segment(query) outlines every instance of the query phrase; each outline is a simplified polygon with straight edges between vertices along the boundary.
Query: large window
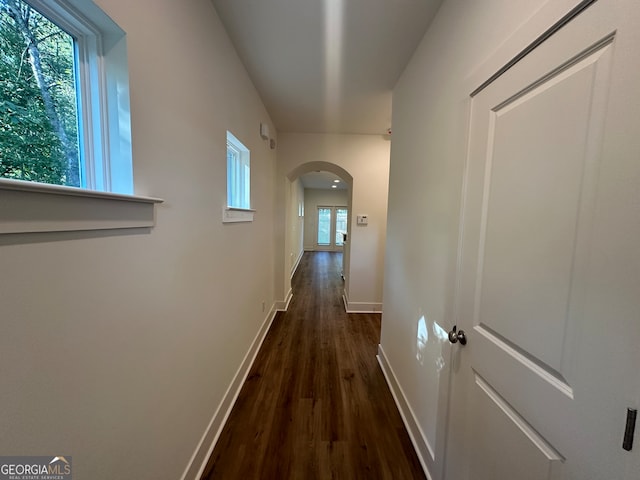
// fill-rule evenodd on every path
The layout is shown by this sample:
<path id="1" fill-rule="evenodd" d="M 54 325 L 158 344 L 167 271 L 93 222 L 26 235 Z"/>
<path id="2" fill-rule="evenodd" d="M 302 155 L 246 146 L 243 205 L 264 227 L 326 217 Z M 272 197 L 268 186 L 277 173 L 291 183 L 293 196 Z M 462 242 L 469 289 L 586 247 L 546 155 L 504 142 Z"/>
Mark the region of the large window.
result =
<path id="1" fill-rule="evenodd" d="M 0 178 L 46 183 L 122 193 L 133 193 L 126 49 L 123 32 L 91 2 L 30 0 L 0 0 Z"/>
<path id="2" fill-rule="evenodd" d="M 317 244 L 321 246 L 331 246 L 332 217 L 333 218 L 332 213 L 333 209 L 328 207 L 318 207 L 318 212 Z"/>
<path id="3" fill-rule="evenodd" d="M 251 208 L 250 197 L 250 152 L 232 133 L 227 131 L 227 206 L 230 208 L 243 209 L 247 210 Z"/>

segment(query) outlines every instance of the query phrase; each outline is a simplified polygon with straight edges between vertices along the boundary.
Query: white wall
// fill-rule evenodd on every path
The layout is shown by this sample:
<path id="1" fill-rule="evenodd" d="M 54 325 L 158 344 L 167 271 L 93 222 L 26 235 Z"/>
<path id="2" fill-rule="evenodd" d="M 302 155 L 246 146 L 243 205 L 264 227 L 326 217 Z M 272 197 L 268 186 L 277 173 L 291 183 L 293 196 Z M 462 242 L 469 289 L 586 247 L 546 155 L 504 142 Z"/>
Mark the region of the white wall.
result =
<path id="1" fill-rule="evenodd" d="M 313 250 L 317 249 L 317 228 L 318 214 L 317 210 L 319 206 L 342 207 L 348 207 L 349 203 L 349 191 L 342 189 L 338 190 L 318 189 L 304 189 L 305 208 L 304 229 L 304 250 Z"/>
<path id="2" fill-rule="evenodd" d="M 538 0 L 489 0 L 481 2 L 446 0 L 395 88 L 393 100 L 393 135 L 391 156 L 384 299 L 381 346 L 406 400 L 405 415 L 417 424 L 414 430 L 423 457 L 434 479 L 438 479 L 442 463 L 434 462 L 428 449 L 442 453 L 446 415 L 450 349 L 448 342 L 437 335 L 450 330 L 454 323 L 453 310 L 461 192 L 466 143 L 466 127 L 468 118 L 469 79 L 496 49 L 513 50 L 505 58 L 505 62 L 527 44 L 509 45 L 508 38 L 545 3 Z M 564 1 L 557 11 L 568 11 L 572 2 Z M 422 318 L 426 329 L 419 335 Z"/>
<path id="3" fill-rule="evenodd" d="M 278 148 L 277 199 L 276 207 L 287 204 L 288 175 L 310 163 L 329 163 L 340 167 L 352 177 L 352 215 L 350 228 L 351 260 L 345 289 L 349 303 L 354 310 L 380 310 L 382 303 L 383 273 L 387 209 L 387 195 L 389 168 L 389 140 L 380 135 L 299 134 L 280 132 Z M 284 265 L 283 252 L 276 255 L 276 295 L 286 294 L 288 290 L 288 277 L 279 265 Z M 355 226 L 356 214 L 369 214 L 369 226 Z M 277 231 L 286 232 L 284 215 L 280 215 L 275 222 Z"/>
<path id="4" fill-rule="evenodd" d="M 39 234 L 0 236 L 0 303 L 2 307 L 0 330 L 0 451 L 7 455 L 72 455 L 75 478 L 95 480 L 121 478 L 174 480 L 180 478 L 274 302 L 274 207 L 275 153 L 259 136 L 260 121 L 274 126 L 235 52 L 209 0 L 99 0 L 99 5 L 128 33 L 135 191 L 166 199 L 157 209 L 157 226 L 149 231 Z M 252 203 L 257 210 L 253 224 L 221 224 L 221 208 L 226 200 L 225 129 L 229 129 L 252 150 Z"/>
<path id="5" fill-rule="evenodd" d="M 290 185 L 289 215 L 287 223 L 288 227 L 287 245 L 285 250 L 288 254 L 289 268 L 289 276 L 292 277 L 304 252 L 304 236 L 306 235 L 304 223 L 305 219 L 304 215 L 305 211 L 305 189 L 300 179 L 295 179 Z"/>

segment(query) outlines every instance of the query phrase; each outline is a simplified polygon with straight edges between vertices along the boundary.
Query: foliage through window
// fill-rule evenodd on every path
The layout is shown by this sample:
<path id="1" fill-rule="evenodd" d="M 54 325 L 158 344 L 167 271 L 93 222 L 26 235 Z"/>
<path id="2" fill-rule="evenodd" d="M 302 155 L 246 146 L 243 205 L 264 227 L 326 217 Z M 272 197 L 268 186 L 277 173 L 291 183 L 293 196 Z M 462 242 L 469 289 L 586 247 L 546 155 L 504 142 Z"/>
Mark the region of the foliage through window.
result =
<path id="1" fill-rule="evenodd" d="M 22 0 L 0 0 L 0 177 L 80 187 L 81 183 L 78 132 L 77 100 L 75 70 L 75 43 L 73 37 Z"/>
<path id="2" fill-rule="evenodd" d="M 344 236 L 347 232 L 348 214 L 348 209 L 345 207 L 318 207 L 317 242 L 317 246 L 330 247 L 342 247 L 344 244 Z"/>
<path id="3" fill-rule="evenodd" d="M 83 0 L 0 0 L 0 178 L 55 184 L 116 193 L 133 194 L 130 114 L 126 35 L 94 2 Z"/>
<path id="4" fill-rule="evenodd" d="M 332 216 L 332 208 L 324 207 L 318 207 L 318 219 L 317 244 L 323 246 L 327 246 L 331 245 Z"/>
<path id="5" fill-rule="evenodd" d="M 251 208 L 250 197 L 250 152 L 232 133 L 227 131 L 227 207 L 247 210 Z"/>

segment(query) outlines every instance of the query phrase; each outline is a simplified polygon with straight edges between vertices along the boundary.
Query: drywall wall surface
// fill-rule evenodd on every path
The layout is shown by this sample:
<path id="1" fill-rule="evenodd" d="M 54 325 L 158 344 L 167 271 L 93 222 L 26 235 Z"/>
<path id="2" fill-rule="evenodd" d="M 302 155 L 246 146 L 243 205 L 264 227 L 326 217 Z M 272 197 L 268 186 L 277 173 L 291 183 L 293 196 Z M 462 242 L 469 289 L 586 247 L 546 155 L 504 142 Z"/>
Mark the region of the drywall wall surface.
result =
<path id="1" fill-rule="evenodd" d="M 1 421 L 0 450 L 5 455 L 68 455 L 73 457 L 74 478 L 100 480 L 119 478 L 180 479 L 274 302 L 274 190 L 276 154 L 259 135 L 260 122 L 273 125 L 209 0 L 97 0 L 98 5 L 127 32 L 135 191 L 166 200 L 156 209 L 156 226 L 152 229 L 17 235 L 0 235 L 0 301 L 2 305 L 0 345 Z M 253 223 L 222 224 L 222 209 L 226 202 L 226 132 L 227 128 L 251 150 L 252 205 L 256 210 Z"/>
<path id="2" fill-rule="evenodd" d="M 290 175 L 304 170 L 305 164 L 327 170 L 323 165 L 332 165 L 348 173 L 352 179 L 351 189 L 350 249 L 350 265 L 348 273 L 347 294 L 349 301 L 366 309 L 379 309 L 382 303 L 383 270 L 386 228 L 389 161 L 389 138 L 381 135 L 300 134 L 280 132 L 278 151 L 278 185 Z M 369 221 L 367 226 L 356 226 L 356 217 L 359 213 L 368 215 Z M 280 200 L 284 205 L 284 196 Z"/>
<path id="3" fill-rule="evenodd" d="M 300 179 L 297 179 L 290 183 L 290 190 L 289 215 L 287 224 L 288 226 L 288 242 L 286 251 L 289 253 L 289 265 L 290 277 L 294 274 L 298 264 L 304 251 L 304 237 L 306 233 L 305 226 L 305 189 Z"/>
<path id="4" fill-rule="evenodd" d="M 466 151 L 469 95 L 475 86 L 469 81 L 495 51 L 512 49 L 513 56 L 527 44 L 510 46 L 509 37 L 547 2 L 494 0 L 482 2 L 467 2 L 460 0 L 446 0 L 394 89 L 393 106 L 393 133 L 391 154 L 384 297 L 381 346 L 407 402 L 407 415 L 416 425 L 415 432 L 424 446 L 423 457 L 434 479 L 439 479 L 443 459 L 430 456 L 442 452 L 445 435 L 451 350 L 446 334 L 454 324 L 453 311 L 462 183 Z M 571 9 L 570 2 L 563 2 L 558 11 Z"/>

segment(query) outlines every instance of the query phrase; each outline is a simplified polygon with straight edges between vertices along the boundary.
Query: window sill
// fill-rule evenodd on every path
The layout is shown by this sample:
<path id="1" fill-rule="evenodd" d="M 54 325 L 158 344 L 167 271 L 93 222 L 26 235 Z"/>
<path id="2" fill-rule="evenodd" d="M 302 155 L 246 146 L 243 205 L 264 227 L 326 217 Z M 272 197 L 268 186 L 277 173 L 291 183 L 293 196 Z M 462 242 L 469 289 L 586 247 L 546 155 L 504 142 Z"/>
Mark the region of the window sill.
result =
<path id="1" fill-rule="evenodd" d="M 0 235 L 4 234 L 100 230 L 151 227 L 155 226 L 155 204 L 164 202 L 161 199 L 88 190 L 70 187 L 4 179 L 0 179 Z"/>
<path id="2" fill-rule="evenodd" d="M 229 207 L 225 207 L 223 210 L 223 214 L 222 223 L 253 222 L 255 210 L 251 209 L 244 209 Z"/>

